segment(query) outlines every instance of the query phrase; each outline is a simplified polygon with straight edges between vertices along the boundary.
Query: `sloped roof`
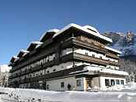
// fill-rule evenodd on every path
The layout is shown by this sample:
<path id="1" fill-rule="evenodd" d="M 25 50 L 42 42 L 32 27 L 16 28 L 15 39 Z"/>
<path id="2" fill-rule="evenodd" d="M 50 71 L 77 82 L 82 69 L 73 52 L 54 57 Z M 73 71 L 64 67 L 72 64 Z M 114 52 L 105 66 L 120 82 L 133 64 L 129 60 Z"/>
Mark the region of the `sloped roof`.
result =
<path id="1" fill-rule="evenodd" d="M 68 25 L 63 28 L 54 35 L 54 37 L 58 36 L 60 34 L 72 27 L 73 27 L 82 31 L 86 32 L 85 32 L 90 34 L 101 39 L 105 40 L 105 41 L 107 41 L 107 42 L 112 43 L 112 39 L 109 38 L 100 34 L 95 28 L 90 26 L 90 27 L 87 25 L 87 26 L 82 26 L 72 23 Z M 89 30 L 89 29 L 92 29 L 92 30 Z M 92 30 L 94 30 L 93 32 Z M 87 29 L 88 28 L 88 29 Z M 93 28 L 93 29 L 92 29 Z M 95 31 L 95 32 L 94 32 Z"/>
<path id="2" fill-rule="evenodd" d="M 34 41 L 30 43 L 27 49 L 27 51 L 31 51 L 35 49 L 37 45 L 41 45 L 43 43 L 39 41 Z"/>
<path id="3" fill-rule="evenodd" d="M 21 57 L 25 54 L 30 52 L 26 50 L 24 50 L 22 49 L 18 54 L 17 57 Z"/>
<path id="4" fill-rule="evenodd" d="M 19 58 L 17 56 L 13 56 L 10 61 L 12 63 L 13 63 Z"/>
<path id="5" fill-rule="evenodd" d="M 111 48 L 107 46 L 105 46 L 105 48 L 111 51 L 116 53 L 121 54 L 121 52 L 115 49 Z"/>
<path id="6" fill-rule="evenodd" d="M 48 39 L 53 37 L 55 33 L 59 32 L 59 29 L 51 29 L 49 30 L 43 34 L 41 38 L 40 39 L 41 42 L 43 42 Z"/>

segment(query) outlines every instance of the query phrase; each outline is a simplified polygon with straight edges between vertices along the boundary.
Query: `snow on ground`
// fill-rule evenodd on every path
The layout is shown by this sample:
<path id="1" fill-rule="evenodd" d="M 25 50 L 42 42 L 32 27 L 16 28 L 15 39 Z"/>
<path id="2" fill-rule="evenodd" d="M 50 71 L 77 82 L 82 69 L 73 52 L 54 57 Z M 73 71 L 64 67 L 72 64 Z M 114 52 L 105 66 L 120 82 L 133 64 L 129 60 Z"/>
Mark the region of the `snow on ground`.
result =
<path id="1" fill-rule="evenodd" d="M 116 89 L 115 91 L 113 88 L 108 90 L 100 90 L 95 92 L 77 91 L 71 91 L 61 92 L 53 91 L 49 91 L 34 89 L 22 89 L 4 88 L 0 87 L 0 92 L 3 93 L 1 92 L 6 93 L 0 95 L 0 102 L 136 102 L 136 84 L 132 83 L 129 83 L 129 84 L 123 87 L 122 89 L 118 90 Z"/>

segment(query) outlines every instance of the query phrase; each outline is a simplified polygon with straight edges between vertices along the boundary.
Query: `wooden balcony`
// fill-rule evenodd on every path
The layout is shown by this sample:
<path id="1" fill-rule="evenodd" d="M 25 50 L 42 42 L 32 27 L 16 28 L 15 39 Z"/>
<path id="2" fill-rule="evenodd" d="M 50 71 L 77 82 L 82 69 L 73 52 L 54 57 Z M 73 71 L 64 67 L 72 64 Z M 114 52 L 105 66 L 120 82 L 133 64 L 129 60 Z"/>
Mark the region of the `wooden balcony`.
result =
<path id="1" fill-rule="evenodd" d="M 106 56 L 109 57 L 113 58 L 118 60 L 120 58 L 116 55 L 111 53 L 106 53 Z"/>
<path id="2" fill-rule="evenodd" d="M 53 72 L 53 73 L 45 74 L 45 75 L 40 75 L 41 76 L 31 77 L 31 78 L 26 78 L 22 80 L 22 79 L 20 83 L 30 83 L 30 82 L 36 82 L 40 80 L 47 80 L 51 78 L 57 78 L 58 77 L 68 76 L 69 74 L 72 75 L 72 74 L 70 74 L 71 72 L 80 71 L 83 70 L 84 67 L 85 67 L 85 65 L 79 66 L 74 68 L 70 68 L 71 69 L 61 70 L 61 71 Z M 73 74 L 74 74 L 74 73 Z"/>
<path id="3" fill-rule="evenodd" d="M 83 47 L 93 51 L 105 54 L 106 52 L 106 50 L 102 48 L 95 46 L 91 44 L 88 44 L 85 42 L 74 39 L 73 41 L 74 45 L 81 47 Z"/>
<path id="4" fill-rule="evenodd" d="M 116 62 L 111 61 L 102 59 L 101 58 L 97 58 L 90 56 L 85 55 L 77 53 L 71 53 L 65 56 L 62 56 L 61 59 L 61 63 L 64 62 L 65 62 L 73 60 L 77 60 L 84 61 L 91 63 L 102 65 L 106 65 L 104 66 L 108 65 L 111 65 L 118 66 L 120 65 Z M 48 62 L 41 66 L 41 65 L 35 67 L 28 70 L 23 71 L 18 73 L 15 75 L 10 77 L 11 79 L 14 78 L 29 74 L 30 73 L 35 72 L 39 70 L 45 69 L 50 66 L 55 65 L 55 60 L 56 60 L 58 59 L 56 59 L 54 60 L 49 62 Z M 59 74 L 58 76 L 60 76 Z M 60 75 L 60 72 L 59 73 Z"/>
<path id="5" fill-rule="evenodd" d="M 106 60 L 99 58 L 94 57 L 81 54 L 77 53 L 74 53 L 74 59 L 80 60 L 83 61 L 87 61 L 87 62 L 101 65 L 112 65 L 117 66 L 120 65 L 116 62 L 111 61 L 107 60 Z"/>
<path id="6" fill-rule="evenodd" d="M 117 55 L 110 52 L 106 49 L 104 47 L 105 45 L 98 43 L 95 41 L 93 43 L 92 39 L 90 42 L 85 40 L 84 41 L 84 37 L 79 37 L 73 40 L 74 42 L 74 44 L 88 48 L 88 49 L 96 51 L 102 53 L 106 54 L 106 56 L 117 59 L 119 59 L 119 57 Z"/>

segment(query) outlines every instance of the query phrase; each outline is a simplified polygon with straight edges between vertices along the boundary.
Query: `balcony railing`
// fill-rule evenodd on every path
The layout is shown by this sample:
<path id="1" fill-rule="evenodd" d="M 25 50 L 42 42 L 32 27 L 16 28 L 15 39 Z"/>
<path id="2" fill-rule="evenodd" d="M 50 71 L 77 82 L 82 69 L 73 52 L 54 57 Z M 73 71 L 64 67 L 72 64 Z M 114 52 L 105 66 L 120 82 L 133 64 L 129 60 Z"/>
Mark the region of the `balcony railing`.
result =
<path id="1" fill-rule="evenodd" d="M 120 58 L 116 55 L 111 53 L 106 53 L 106 56 L 117 59 L 118 59 Z"/>
<path id="2" fill-rule="evenodd" d="M 116 62 L 111 61 L 102 59 L 100 58 L 93 57 L 91 56 L 92 57 L 89 56 L 77 53 L 74 53 L 74 59 L 76 59 L 86 61 L 92 63 L 103 65 L 113 65 L 117 66 L 120 65 Z"/>

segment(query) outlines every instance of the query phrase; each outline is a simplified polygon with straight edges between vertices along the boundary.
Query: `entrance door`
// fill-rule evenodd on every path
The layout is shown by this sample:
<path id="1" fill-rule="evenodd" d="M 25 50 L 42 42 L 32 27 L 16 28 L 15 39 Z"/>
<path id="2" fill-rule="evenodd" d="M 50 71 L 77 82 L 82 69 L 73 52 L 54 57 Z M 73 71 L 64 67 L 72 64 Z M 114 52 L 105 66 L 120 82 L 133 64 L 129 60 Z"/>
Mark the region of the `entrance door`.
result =
<path id="1" fill-rule="evenodd" d="M 86 78 L 87 85 L 87 89 L 92 88 L 92 83 L 91 85 L 92 81 L 92 78 Z"/>

